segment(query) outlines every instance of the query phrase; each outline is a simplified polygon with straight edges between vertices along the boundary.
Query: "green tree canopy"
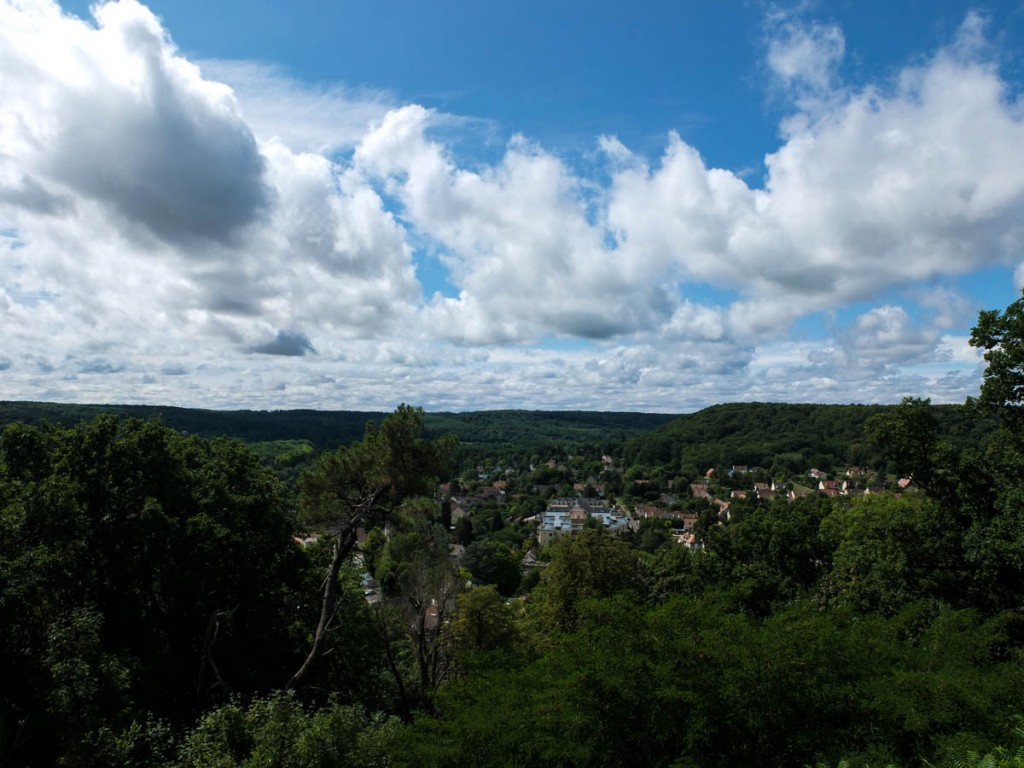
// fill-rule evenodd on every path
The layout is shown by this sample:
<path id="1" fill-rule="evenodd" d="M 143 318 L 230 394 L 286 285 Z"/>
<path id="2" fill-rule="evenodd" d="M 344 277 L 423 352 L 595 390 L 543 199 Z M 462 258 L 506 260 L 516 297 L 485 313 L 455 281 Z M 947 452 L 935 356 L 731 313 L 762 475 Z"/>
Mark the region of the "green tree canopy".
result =
<path id="1" fill-rule="evenodd" d="M 240 442 L 186 437 L 160 424 L 107 416 L 70 430 L 10 426 L 0 438 L 0 697 L 0 762 L 51 764 L 60 753 L 82 765 L 100 757 L 99 733 L 115 733 L 150 715 L 182 723 L 197 709 L 233 691 L 253 691 L 276 684 L 297 658 L 291 623 L 308 607 L 301 588 L 309 562 L 291 539 L 293 522 L 283 505 L 280 484 Z"/>

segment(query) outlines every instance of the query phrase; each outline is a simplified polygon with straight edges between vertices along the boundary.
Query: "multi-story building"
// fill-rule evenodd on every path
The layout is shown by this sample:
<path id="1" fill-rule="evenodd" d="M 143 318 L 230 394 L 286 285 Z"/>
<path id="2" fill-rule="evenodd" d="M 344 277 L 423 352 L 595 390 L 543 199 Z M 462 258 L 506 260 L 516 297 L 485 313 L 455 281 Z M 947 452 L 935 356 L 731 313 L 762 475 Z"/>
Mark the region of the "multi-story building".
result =
<path id="1" fill-rule="evenodd" d="M 577 533 L 584 528 L 590 519 L 594 519 L 611 532 L 616 533 L 628 530 L 629 518 L 623 509 L 610 506 L 605 500 L 588 498 L 564 498 L 552 500 L 539 521 L 538 534 L 538 541 L 541 547 L 561 536 Z"/>

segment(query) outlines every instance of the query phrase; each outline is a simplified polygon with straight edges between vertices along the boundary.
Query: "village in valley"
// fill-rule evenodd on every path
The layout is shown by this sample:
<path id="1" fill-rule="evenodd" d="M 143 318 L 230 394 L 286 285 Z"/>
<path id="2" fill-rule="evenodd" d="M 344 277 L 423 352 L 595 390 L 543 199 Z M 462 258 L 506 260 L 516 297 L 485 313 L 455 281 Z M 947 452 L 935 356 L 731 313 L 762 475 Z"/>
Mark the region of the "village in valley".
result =
<path id="1" fill-rule="evenodd" d="M 571 455 L 562 462 L 553 458 L 519 471 L 513 467 L 477 465 L 474 471 L 464 472 L 460 480 L 442 484 L 438 490 L 443 517 L 452 533 L 451 555 L 460 562 L 467 546 L 479 535 L 480 521 L 489 533 L 507 526 L 517 529 L 523 538 L 521 566 L 524 574 L 547 564 L 541 554 L 551 543 L 591 527 L 640 543 L 645 530 L 659 532 L 662 542 L 670 542 L 696 552 L 705 549 L 702 533 L 709 525 L 727 525 L 737 504 L 750 508 L 779 501 L 790 502 L 815 495 L 826 498 L 902 493 L 916 490 L 912 480 L 853 465 L 837 468 L 832 472 L 813 467 L 800 475 L 774 480 L 769 471 L 757 466 L 735 465 L 723 469 L 710 468 L 694 482 L 686 483 L 676 479 L 631 478 L 616 459 L 606 454 L 600 458 L 600 470 L 579 480 L 576 470 L 587 463 Z M 534 482 L 538 479 L 550 481 L 558 477 L 560 483 Z"/>

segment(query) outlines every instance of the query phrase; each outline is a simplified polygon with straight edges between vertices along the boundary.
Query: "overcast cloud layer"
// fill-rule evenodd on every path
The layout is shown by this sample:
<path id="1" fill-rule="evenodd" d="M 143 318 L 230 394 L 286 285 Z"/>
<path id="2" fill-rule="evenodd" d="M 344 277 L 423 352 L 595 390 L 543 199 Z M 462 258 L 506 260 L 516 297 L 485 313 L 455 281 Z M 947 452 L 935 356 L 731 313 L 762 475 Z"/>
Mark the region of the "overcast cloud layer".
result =
<path id="1" fill-rule="evenodd" d="M 594 137 L 594 175 L 523 136 L 514 136 L 494 164 L 458 156 L 453 136 L 477 129 L 469 116 L 448 115 L 380 93 L 305 86 L 263 63 L 188 61 L 157 18 L 133 0 L 101 4 L 90 21 L 75 19 L 44 0 L 0 0 L 0 398 L 264 408 L 387 408 L 404 401 L 438 410 L 506 407 L 681 411 L 732 400 L 893 402 L 906 393 L 957 402 L 977 390 L 979 360 L 963 335 L 976 310 L 942 280 L 992 266 L 1019 267 L 1024 241 L 1024 104 L 1000 77 L 980 15 L 967 14 L 957 37 L 902 69 L 889 81 L 852 90 L 837 75 L 845 50 L 842 29 L 783 16 L 766 19 L 766 69 L 789 108 L 762 180 L 705 165 L 698 148 L 669 133 L 660 158 L 641 157 L 613 136 Z M 835 317 L 822 339 L 794 331 L 806 317 Z M 841 321 L 846 306 L 864 308 Z"/>

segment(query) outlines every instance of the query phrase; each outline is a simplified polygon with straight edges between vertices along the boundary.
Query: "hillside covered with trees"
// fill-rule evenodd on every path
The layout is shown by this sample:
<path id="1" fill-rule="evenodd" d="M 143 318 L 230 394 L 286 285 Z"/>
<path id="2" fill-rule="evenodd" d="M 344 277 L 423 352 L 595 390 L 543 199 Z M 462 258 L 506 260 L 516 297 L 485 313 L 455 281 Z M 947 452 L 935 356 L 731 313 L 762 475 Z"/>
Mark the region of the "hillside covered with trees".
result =
<path id="1" fill-rule="evenodd" d="M 15 423 L 72 427 L 102 415 L 114 415 L 145 420 L 155 418 L 165 425 L 184 433 L 210 437 L 232 437 L 251 443 L 290 440 L 308 441 L 318 450 L 346 445 L 360 438 L 368 421 L 380 422 L 387 414 L 380 412 L 296 410 L 264 411 L 223 411 L 163 406 L 124 405 L 84 405 L 30 402 L 0 401 L 0 427 Z M 455 435 L 464 446 L 490 450 L 511 446 L 529 449 L 544 443 L 615 443 L 647 432 L 671 420 L 672 415 L 617 412 L 481 411 L 462 413 L 428 413 L 423 415 L 423 427 L 428 436 Z"/>
<path id="2" fill-rule="evenodd" d="M 681 416 L 647 434 L 628 440 L 624 446 L 625 464 L 667 469 L 694 477 L 711 467 L 738 465 L 756 466 L 779 473 L 794 473 L 810 467 L 833 467 L 843 465 L 875 466 L 886 461 L 879 444 L 868 439 L 866 425 L 870 419 L 893 411 L 896 406 L 760 403 L 735 403 L 714 406 L 689 415 Z M 945 439 L 958 447 L 982 447 L 996 424 L 992 418 L 966 412 L 961 405 L 931 406 L 936 428 Z"/>

